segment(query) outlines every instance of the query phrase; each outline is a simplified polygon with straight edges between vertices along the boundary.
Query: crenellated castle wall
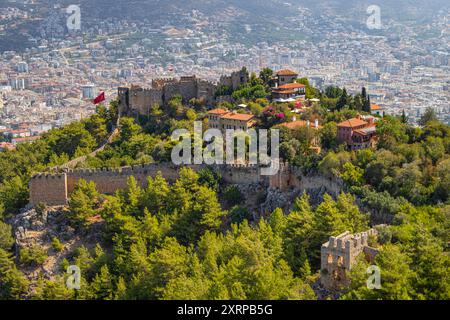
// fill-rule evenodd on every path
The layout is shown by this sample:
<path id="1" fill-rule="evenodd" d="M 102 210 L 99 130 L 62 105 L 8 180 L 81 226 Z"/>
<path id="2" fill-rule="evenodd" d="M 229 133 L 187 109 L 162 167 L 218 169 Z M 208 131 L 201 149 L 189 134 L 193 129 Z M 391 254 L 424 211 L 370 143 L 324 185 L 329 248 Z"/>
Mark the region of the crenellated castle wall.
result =
<path id="1" fill-rule="evenodd" d="M 188 103 L 193 97 L 202 101 L 207 105 L 212 106 L 217 102 L 215 95 L 218 85 L 225 85 L 235 90 L 241 85 L 248 82 L 248 72 L 244 69 L 233 73 L 229 76 L 222 76 L 218 84 L 198 78 L 195 76 L 183 76 L 178 79 L 172 78 L 153 79 L 150 88 L 143 88 L 139 86 L 119 87 L 118 91 L 120 110 L 121 114 L 126 114 L 132 116 L 139 115 L 143 115 L 147 116 L 151 107 L 156 104 L 161 106 L 166 104 L 174 97 L 178 95 L 182 97 L 183 103 Z"/>
<path id="2" fill-rule="evenodd" d="M 123 87 L 119 88 L 119 96 L 121 107 L 121 112 L 124 113 L 131 110 L 135 113 L 143 115 L 148 115 L 151 107 L 154 105 L 163 105 L 163 91 L 158 89 L 152 88 L 144 88 L 132 86 L 127 91 Z"/>
<path id="3" fill-rule="evenodd" d="M 174 182 L 178 178 L 181 167 L 170 163 L 162 163 L 107 169 L 65 169 L 63 173 L 53 174 L 38 174 L 30 179 L 30 204 L 35 205 L 41 202 L 51 205 L 65 205 L 79 180 L 93 181 L 97 186 L 98 192 L 106 194 L 113 194 L 118 190 L 126 187 L 128 178 L 133 175 L 141 186 L 145 187 L 148 177 L 155 177 L 159 171 L 168 182 Z M 261 174 L 262 167 L 255 165 L 217 165 L 210 167 L 220 173 L 225 184 L 261 184 L 262 186 L 282 189 L 297 188 L 302 190 L 317 187 L 314 183 L 322 182 L 330 194 L 335 195 L 339 193 L 339 182 L 330 182 L 327 178 L 323 181 L 318 177 L 306 177 L 300 174 L 300 170 L 292 166 L 282 164 L 277 174 L 272 176 L 266 176 Z M 207 166 L 203 165 L 184 165 L 198 171 Z"/>

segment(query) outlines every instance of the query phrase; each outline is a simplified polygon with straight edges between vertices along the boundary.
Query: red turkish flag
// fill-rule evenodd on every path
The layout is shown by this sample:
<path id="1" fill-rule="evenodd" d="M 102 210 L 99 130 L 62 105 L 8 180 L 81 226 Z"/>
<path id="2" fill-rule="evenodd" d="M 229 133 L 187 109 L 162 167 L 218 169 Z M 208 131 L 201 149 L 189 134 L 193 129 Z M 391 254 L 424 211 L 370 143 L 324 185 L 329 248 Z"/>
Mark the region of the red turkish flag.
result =
<path id="1" fill-rule="evenodd" d="M 103 101 L 105 100 L 105 93 L 103 92 L 95 98 L 93 102 L 94 104 L 98 104 Z"/>

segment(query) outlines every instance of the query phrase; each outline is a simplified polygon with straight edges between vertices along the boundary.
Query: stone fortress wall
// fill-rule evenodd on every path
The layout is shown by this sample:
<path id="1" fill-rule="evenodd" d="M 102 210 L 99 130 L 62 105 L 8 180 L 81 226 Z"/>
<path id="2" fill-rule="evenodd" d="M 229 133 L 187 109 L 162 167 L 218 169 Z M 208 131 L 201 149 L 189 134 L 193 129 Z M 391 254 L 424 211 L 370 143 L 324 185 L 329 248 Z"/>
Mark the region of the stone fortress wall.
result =
<path id="1" fill-rule="evenodd" d="M 59 174 L 39 174 L 35 176 L 30 180 L 29 189 L 29 200 L 31 204 L 35 205 L 41 202 L 49 204 L 60 204 L 64 202 L 64 199 L 67 199 L 68 192 L 67 189 L 67 176 L 64 172 Z"/>
<path id="2" fill-rule="evenodd" d="M 174 182 L 178 177 L 181 166 L 177 166 L 171 163 L 161 163 L 111 169 L 66 169 L 60 173 L 40 173 L 32 177 L 29 184 L 30 194 L 29 202 L 32 206 L 42 202 L 50 205 L 65 205 L 79 180 L 82 179 L 96 183 L 98 192 L 105 194 L 112 194 L 121 189 L 126 188 L 128 178 L 133 175 L 141 186 L 145 187 L 148 177 L 155 177 L 159 171 L 168 182 Z M 315 188 L 319 185 L 325 187 L 328 193 L 335 196 L 342 190 L 341 182 L 328 179 L 318 176 L 303 176 L 298 168 L 285 164 L 281 164 L 278 173 L 272 176 L 266 176 L 261 174 L 262 167 L 255 165 L 217 165 L 210 167 L 220 173 L 224 183 L 241 185 L 260 184 L 264 187 L 282 189 L 280 190 L 295 189 L 306 190 Z M 197 171 L 208 166 L 204 164 L 200 165 L 184 165 Z"/>
<path id="3" fill-rule="evenodd" d="M 134 176 L 140 186 L 145 188 L 148 177 L 155 177 L 159 172 L 170 183 L 174 183 L 179 176 L 179 170 L 183 167 L 168 163 L 161 163 L 109 169 L 62 169 L 65 171 L 58 173 L 40 173 L 32 177 L 29 184 L 29 203 L 33 206 L 42 203 L 49 205 L 66 205 L 76 185 L 80 179 L 95 183 L 98 191 L 103 194 L 113 194 L 118 190 L 126 188 L 129 176 Z M 281 164 L 277 174 L 271 176 L 261 175 L 262 166 L 256 165 L 217 165 L 209 167 L 221 174 L 224 184 L 249 185 L 258 184 L 263 187 L 278 189 L 284 191 L 294 190 L 302 192 L 320 187 L 325 189 L 327 193 L 335 197 L 343 190 L 343 181 L 330 179 L 317 175 L 303 175 L 299 168 L 286 164 Z M 335 288 L 347 281 L 345 272 L 350 269 L 357 256 L 362 252 L 372 256 L 376 255 L 377 250 L 368 246 L 368 236 L 375 233 L 375 229 L 356 235 L 346 233 L 337 237 L 330 237 L 330 241 L 323 245 L 321 251 L 322 271 L 326 270 L 326 274 L 321 274 L 321 283 L 326 288 Z M 209 166 L 203 165 L 183 165 L 197 171 Z"/>
<path id="4" fill-rule="evenodd" d="M 168 163 L 161 163 L 109 169 L 62 169 L 65 171 L 58 173 L 40 173 L 32 177 L 29 184 L 30 195 L 29 200 L 30 205 L 34 206 L 42 202 L 48 205 L 66 205 L 76 185 L 80 179 L 95 183 L 99 192 L 103 194 L 113 194 L 118 190 L 126 188 L 129 176 L 134 176 L 140 186 L 145 188 L 148 177 L 155 177 L 159 172 L 170 183 L 174 183 L 179 176 L 179 170 L 183 167 Z M 335 197 L 343 190 L 343 184 L 341 180 L 328 179 L 320 175 L 303 175 L 299 168 L 286 164 L 281 164 L 278 173 L 272 176 L 266 176 L 261 174 L 262 167 L 258 165 L 220 165 L 211 166 L 203 165 L 183 165 L 196 171 L 209 167 L 221 174 L 224 184 L 247 185 L 258 184 L 263 187 L 288 191 L 293 190 L 302 192 L 324 187 L 325 191 Z M 354 234 L 347 232 L 335 237 L 330 237 L 328 242 L 324 243 L 321 248 L 321 273 L 320 282 L 325 289 L 334 290 L 349 284 L 347 273 L 355 263 L 359 255 L 364 253 L 368 260 L 372 262 L 378 251 L 368 245 L 369 236 L 376 236 L 378 233 L 377 229 L 371 229 L 365 232 Z"/>
<path id="5" fill-rule="evenodd" d="M 328 178 L 322 175 L 304 175 L 301 168 L 287 164 L 284 164 L 280 169 L 277 175 L 271 176 L 269 178 L 269 186 L 285 190 L 289 188 L 304 190 L 316 189 L 323 186 L 329 194 L 335 197 L 343 190 L 343 181 L 335 177 L 334 179 Z"/>
<path id="6" fill-rule="evenodd" d="M 180 95 L 184 103 L 188 103 L 193 98 L 204 101 L 208 106 L 217 103 L 215 95 L 217 88 L 222 85 L 227 86 L 236 91 L 239 85 L 249 82 L 247 70 L 243 69 L 233 73 L 229 76 L 222 76 L 217 84 L 212 82 L 197 78 L 196 76 L 183 76 L 178 79 L 172 78 L 153 79 L 150 89 L 132 85 L 127 87 L 119 87 L 118 91 L 119 101 L 120 113 L 132 116 L 139 115 L 148 115 L 152 106 L 157 105 L 161 106 L 167 104 L 173 96 Z"/>

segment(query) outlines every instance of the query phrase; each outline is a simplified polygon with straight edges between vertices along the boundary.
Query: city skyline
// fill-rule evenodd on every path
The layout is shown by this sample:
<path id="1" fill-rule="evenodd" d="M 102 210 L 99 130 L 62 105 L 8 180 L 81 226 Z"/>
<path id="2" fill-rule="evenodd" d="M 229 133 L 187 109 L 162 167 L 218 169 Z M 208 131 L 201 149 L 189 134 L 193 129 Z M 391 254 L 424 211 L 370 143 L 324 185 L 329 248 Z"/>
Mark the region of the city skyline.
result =
<path id="1" fill-rule="evenodd" d="M 159 21 L 149 22 L 125 17 L 117 21 L 103 20 L 91 13 L 85 13 L 86 4 L 80 5 L 80 30 L 70 30 L 67 24 L 72 15 L 66 12 L 70 5 L 56 4 L 49 17 L 37 19 L 38 29 L 28 47 L 16 52 L 0 47 L 0 91 L 1 125 L 20 125 L 23 112 L 36 125 L 56 127 L 91 115 L 95 109 L 83 96 L 83 87 L 93 84 L 96 91 L 106 91 L 107 100 L 115 99 L 116 88 L 127 83 L 148 87 L 153 79 L 193 75 L 215 82 L 223 75 L 228 74 L 245 66 L 253 73 L 267 67 L 276 71 L 290 67 L 323 91 L 329 85 L 344 87 L 353 94 L 366 87 L 374 103 L 382 105 L 392 114 L 400 115 L 404 109 L 411 122 L 417 122 L 427 107 L 433 107 L 441 120 L 449 122 L 450 72 L 448 6 L 435 13 L 422 22 L 398 21 L 392 18 L 390 5 L 386 3 L 380 6 L 381 29 L 370 29 L 366 24 L 370 16 L 363 2 L 357 4 L 351 14 L 345 14 L 323 1 L 324 14 L 318 14 L 316 10 L 286 2 L 278 13 L 273 13 L 274 21 L 284 17 L 278 26 L 269 20 L 267 27 L 244 23 L 245 12 L 230 4 L 219 16 L 209 16 L 198 9 L 161 17 Z M 35 7 L 39 2 L 24 1 L 7 3 L 0 8 L 4 33 L 9 30 L 10 26 L 39 16 Z M 424 36 L 417 32 L 426 28 L 430 34 Z M 259 11 L 253 18 L 261 16 Z"/>

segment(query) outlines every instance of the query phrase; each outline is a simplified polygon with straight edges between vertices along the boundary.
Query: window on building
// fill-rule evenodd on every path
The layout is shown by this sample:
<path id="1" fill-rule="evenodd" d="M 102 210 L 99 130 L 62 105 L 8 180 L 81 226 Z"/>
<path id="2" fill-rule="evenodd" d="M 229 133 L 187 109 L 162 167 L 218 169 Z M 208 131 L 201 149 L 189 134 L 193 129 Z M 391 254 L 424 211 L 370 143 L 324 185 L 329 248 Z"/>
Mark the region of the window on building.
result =
<path id="1" fill-rule="evenodd" d="M 332 276 L 334 280 L 339 280 L 339 276 L 337 270 L 335 270 L 332 272 Z"/>

